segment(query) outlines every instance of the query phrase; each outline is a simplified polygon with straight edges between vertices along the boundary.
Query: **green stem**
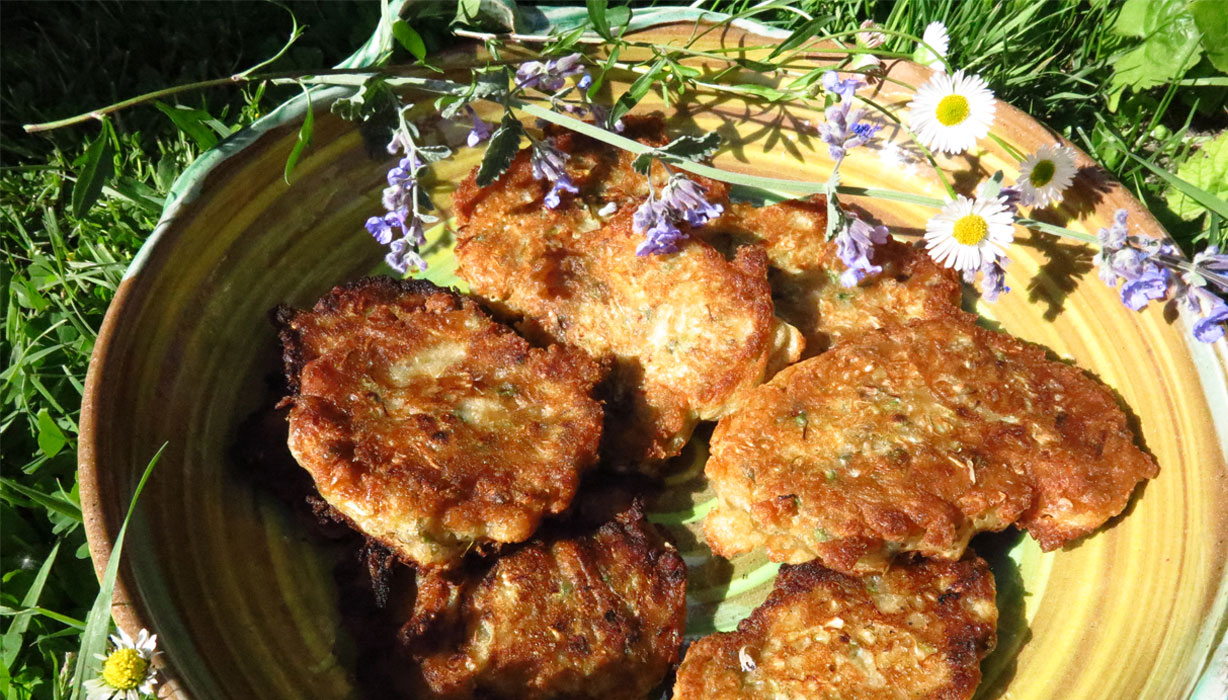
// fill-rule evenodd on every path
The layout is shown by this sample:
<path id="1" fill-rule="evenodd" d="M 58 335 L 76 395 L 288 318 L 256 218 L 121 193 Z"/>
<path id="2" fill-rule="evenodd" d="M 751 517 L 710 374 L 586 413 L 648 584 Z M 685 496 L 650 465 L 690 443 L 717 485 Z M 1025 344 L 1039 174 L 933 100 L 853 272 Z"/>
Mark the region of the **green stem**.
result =
<path id="1" fill-rule="evenodd" d="M 123 101 L 60 120 L 22 126 L 27 133 L 32 133 L 46 131 L 82 123 L 93 119 L 98 120 L 109 114 L 146 102 L 186 92 L 220 86 L 269 80 L 279 83 L 288 80 L 321 75 L 371 75 L 381 71 L 368 69 L 333 69 L 321 71 L 286 71 L 255 75 L 239 74 L 228 77 L 196 82 L 149 92 Z"/>
<path id="2" fill-rule="evenodd" d="M 989 132 L 989 138 L 994 141 L 1011 155 L 1016 161 L 1021 162 L 1027 157 L 1010 144 L 996 134 Z"/>

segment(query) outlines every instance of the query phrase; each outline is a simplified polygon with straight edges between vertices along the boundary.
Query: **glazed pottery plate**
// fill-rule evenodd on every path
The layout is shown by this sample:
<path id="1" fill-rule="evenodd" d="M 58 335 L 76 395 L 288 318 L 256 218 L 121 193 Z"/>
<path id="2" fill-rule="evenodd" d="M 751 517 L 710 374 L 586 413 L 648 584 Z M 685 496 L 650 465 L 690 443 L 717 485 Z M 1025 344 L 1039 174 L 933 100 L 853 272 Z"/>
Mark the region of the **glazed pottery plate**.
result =
<path id="1" fill-rule="evenodd" d="M 392 157 L 325 108 L 336 89 L 315 92 L 315 142 L 286 184 L 282 172 L 306 104 L 298 99 L 220 146 L 181 179 L 161 224 L 135 261 L 109 310 L 90 367 L 81 425 L 81 495 L 94 562 L 102 571 L 139 476 L 160 445 L 167 446 L 137 507 L 124 552 L 113 612 L 122 628 L 158 632 L 168 694 L 184 698 L 336 698 L 352 696 L 353 645 L 341 630 L 331 556 L 281 502 L 244 475 L 231 457 L 241 422 L 267 399 L 266 377 L 277 371 L 278 351 L 268 310 L 281 303 L 305 307 L 336 284 L 381 270 L 382 249 L 363 229 L 364 220 L 380 210 L 379 195 Z M 1226 349 L 1192 342 L 1188 327 L 1156 306 L 1132 314 L 1094 273 L 1090 247 L 1019 228 L 1006 275 L 1011 291 L 994 305 L 976 304 L 988 322 L 1079 364 L 1117 392 L 1144 444 L 1162 466 L 1158 477 L 1138 490 L 1128 510 L 1092 536 L 1061 551 L 1043 554 L 1031 539 L 1009 533 L 979 537 L 973 545 L 991 561 L 999 585 L 999 648 L 985 661 L 979 698 L 1046 699 L 1222 697 L 1214 656 L 1225 630 L 1228 507 Z M 833 166 L 813 127 L 823 116 L 800 108 L 749 103 L 720 90 L 695 93 L 666 106 L 650 94 L 640 110 L 666 112 L 673 133 L 719 132 L 725 141 L 716 166 L 753 175 L 823 182 Z M 766 596 L 777 569 L 758 553 L 728 561 L 710 556 L 698 532 L 712 499 L 702 479 L 703 439 L 692 446 L 652 508 L 651 518 L 670 529 L 690 568 L 688 636 L 730 629 Z M 1080 152 L 1078 178 L 1062 205 L 1036 215 L 1093 234 L 1124 207 L 1138 234 L 1165 235 L 1143 207 Z M 884 154 L 904 136 L 887 128 L 873 146 L 856 150 L 841 166 L 844 184 L 944 196 L 938 180 L 909 150 Z M 965 194 L 999 168 L 1013 182 L 1018 163 L 991 141 L 940 164 Z M 1000 103 L 993 131 L 1025 153 L 1058 139 L 1030 117 Z M 905 237 L 919 235 L 933 209 L 868 199 L 848 199 Z M 910 85 L 924 83 L 929 70 L 898 62 L 873 97 L 896 112 L 910 100 Z M 480 152 L 462 147 L 455 158 L 432 165 L 432 189 L 445 214 L 451 189 L 479 160 Z M 426 139 L 459 143 L 467 130 L 439 119 L 428 96 L 407 94 Z M 729 27 L 703 36 L 701 48 L 754 51 L 779 39 Z M 431 232 L 428 279 L 458 285 L 447 231 Z M 643 29 L 635 38 L 678 43 L 692 36 L 696 25 L 683 23 Z M 479 57 L 475 49 L 454 51 L 439 60 L 459 78 Z M 816 50 L 805 57 L 819 66 L 825 58 Z M 620 92 L 634 75 L 611 81 Z"/>

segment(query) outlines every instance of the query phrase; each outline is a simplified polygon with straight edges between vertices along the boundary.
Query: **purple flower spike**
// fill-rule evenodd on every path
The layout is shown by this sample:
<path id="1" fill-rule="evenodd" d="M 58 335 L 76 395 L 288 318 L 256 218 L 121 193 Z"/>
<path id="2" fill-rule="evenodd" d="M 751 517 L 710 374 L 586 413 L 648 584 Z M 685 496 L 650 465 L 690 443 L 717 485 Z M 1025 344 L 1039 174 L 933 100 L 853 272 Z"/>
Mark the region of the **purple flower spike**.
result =
<path id="1" fill-rule="evenodd" d="M 637 247 L 636 252 L 637 256 L 677 252 L 678 242 L 686 238 L 668 215 L 668 209 L 659 201 L 651 197 L 638 208 L 633 217 L 633 223 L 636 230 L 644 234 L 645 238 Z"/>
<path id="2" fill-rule="evenodd" d="M 708 202 L 705 198 L 706 192 L 695 182 L 679 175 L 674 175 L 662 190 L 661 202 L 672 214 L 674 218 L 683 220 L 693 227 L 698 227 L 721 215 L 723 211 L 723 205 Z"/>
<path id="3" fill-rule="evenodd" d="M 420 271 L 426 270 L 427 265 L 405 239 L 399 239 L 391 242 L 390 251 L 385 257 L 386 263 L 400 274 L 405 274 L 412 267 Z"/>
<path id="4" fill-rule="evenodd" d="M 1004 265 L 1006 258 L 998 258 L 990 257 L 985 260 L 982 270 L 982 282 L 981 287 L 982 297 L 989 302 L 995 302 L 1002 293 L 1010 292 L 1010 288 L 1005 283 L 1005 274 Z"/>
<path id="5" fill-rule="evenodd" d="M 872 122 L 861 122 L 862 110 L 851 110 L 851 102 L 843 102 L 828 108 L 825 112 L 828 121 L 819 127 L 820 139 L 828 144 L 829 154 L 837 162 L 841 161 L 850 149 L 863 145 L 877 133 L 881 126 Z"/>
<path id="6" fill-rule="evenodd" d="M 577 88 L 580 90 L 586 90 L 592 85 L 593 81 L 591 74 L 585 72 L 577 84 Z"/>
<path id="7" fill-rule="evenodd" d="M 1167 269 L 1151 266 L 1146 269 L 1138 278 L 1128 281 L 1122 285 L 1120 292 L 1123 304 L 1132 310 L 1138 311 L 1144 308 L 1151 301 L 1165 298 L 1167 295 L 1169 274 Z"/>
<path id="8" fill-rule="evenodd" d="M 552 210 L 556 208 L 561 204 L 560 192 L 565 191 L 573 193 L 578 192 L 566 171 L 565 165 L 569 155 L 555 148 L 553 139 L 533 143 L 530 161 L 533 178 L 550 183 L 551 187 L 544 200 L 545 205 Z"/>
<path id="9" fill-rule="evenodd" d="M 885 243 L 889 236 L 887 226 L 871 226 L 855 216 L 849 216 L 849 222 L 836 237 L 837 255 L 847 268 L 841 276 L 841 282 L 844 287 L 853 287 L 868 276 L 880 273 L 882 268 L 870 262 L 874 246 Z"/>
<path id="10" fill-rule="evenodd" d="M 578 194 L 578 189 L 576 188 L 567 174 L 563 173 L 555 180 L 551 189 L 544 198 L 544 203 L 547 208 L 552 209 L 556 209 L 561 203 L 560 192 L 565 191 L 574 194 Z"/>
<path id="11" fill-rule="evenodd" d="M 466 143 L 468 147 L 474 147 L 490 138 L 493 132 L 491 126 L 479 118 L 472 107 L 467 106 L 467 110 L 472 122 L 472 128 L 467 136 Z"/>
<path id="12" fill-rule="evenodd" d="M 637 248 L 637 256 L 675 252 L 678 248 L 678 242 L 688 237 L 679 229 L 678 224 L 685 223 L 691 227 L 698 227 L 723 214 L 723 206 L 706 200 L 706 193 L 700 185 L 680 175 L 673 175 L 662 189 L 660 198 L 653 192 L 633 213 L 633 229 L 646 237 Z"/>
<path id="13" fill-rule="evenodd" d="M 376 240 L 380 244 L 385 245 L 389 244 L 393 237 L 393 226 L 387 223 L 384 217 L 376 216 L 370 216 L 365 223 L 366 228 Z"/>
<path id="14" fill-rule="evenodd" d="M 837 72 L 833 71 L 826 71 L 822 77 L 822 82 L 824 89 L 839 96 L 842 103 L 843 102 L 851 101 L 856 90 L 860 87 L 866 85 L 862 81 L 852 78 L 841 80 Z"/>
<path id="15" fill-rule="evenodd" d="M 523 64 L 517 69 L 516 76 L 517 86 L 523 88 L 533 88 L 549 93 L 557 92 L 564 87 L 566 78 L 585 72 L 581 57 L 577 52 L 566 56 L 545 62 L 535 61 L 530 61 Z"/>
<path id="16" fill-rule="evenodd" d="M 1223 338 L 1225 334 L 1224 324 L 1228 322 L 1228 304 L 1215 297 L 1215 302 L 1207 315 L 1195 322 L 1193 329 L 1193 334 L 1196 339 L 1205 343 L 1213 343 Z"/>

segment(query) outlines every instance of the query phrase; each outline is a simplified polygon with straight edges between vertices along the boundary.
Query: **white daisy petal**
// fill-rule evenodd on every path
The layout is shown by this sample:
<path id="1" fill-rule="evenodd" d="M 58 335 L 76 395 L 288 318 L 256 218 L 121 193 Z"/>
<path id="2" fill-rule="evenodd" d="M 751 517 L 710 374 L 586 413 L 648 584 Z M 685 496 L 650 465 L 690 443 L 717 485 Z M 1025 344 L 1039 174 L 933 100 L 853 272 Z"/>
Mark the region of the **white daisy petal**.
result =
<path id="1" fill-rule="evenodd" d="M 945 64 L 941 59 L 946 57 L 949 47 L 949 36 L 945 26 L 942 22 L 936 21 L 931 23 L 925 28 L 922 39 L 924 45 L 918 46 L 915 56 L 917 62 L 936 70 L 945 72 Z"/>
<path id="2" fill-rule="evenodd" d="M 926 223 L 926 249 L 934 260 L 946 267 L 953 268 L 966 275 L 974 274 L 987 262 L 1005 257 L 1007 247 L 1013 242 L 1013 217 L 1002 198 L 978 198 L 974 200 L 958 194 L 956 199 L 950 202 Z"/>
<path id="3" fill-rule="evenodd" d="M 975 147 L 977 140 L 987 136 L 996 108 L 996 102 L 986 83 L 977 75 L 965 75 L 961 69 L 952 75 L 937 73 L 918 89 L 913 100 L 909 105 L 909 119 L 911 128 L 920 143 L 933 150 L 949 153 L 960 153 Z"/>
<path id="4" fill-rule="evenodd" d="M 1017 183 L 1021 196 L 1021 202 L 1026 206 L 1044 207 L 1062 200 L 1064 191 L 1072 184 L 1076 171 L 1074 150 L 1059 144 L 1043 146 L 1022 162 Z"/>

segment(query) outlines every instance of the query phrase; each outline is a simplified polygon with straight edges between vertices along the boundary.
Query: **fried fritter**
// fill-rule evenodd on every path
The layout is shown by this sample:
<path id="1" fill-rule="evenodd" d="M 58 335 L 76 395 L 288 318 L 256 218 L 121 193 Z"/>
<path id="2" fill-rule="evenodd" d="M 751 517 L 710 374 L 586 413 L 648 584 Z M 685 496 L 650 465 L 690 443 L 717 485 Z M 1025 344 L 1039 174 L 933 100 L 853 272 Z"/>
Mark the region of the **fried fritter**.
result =
<path id="1" fill-rule="evenodd" d="M 966 700 L 972 696 L 980 680 L 979 662 L 995 647 L 997 616 L 993 575 L 984 561 L 974 556 L 955 563 L 921 559 L 897 562 L 885 574 L 856 578 L 824 568 L 816 562 L 782 568 L 770 597 L 732 632 L 711 635 L 691 645 L 678 671 L 673 700 L 795 699 L 892 700 L 900 699 Z"/>
<path id="2" fill-rule="evenodd" d="M 705 470 L 720 501 L 704 523 L 708 542 L 717 553 L 727 557 L 764 544 L 773 560 L 799 564 L 819 556 L 827 566 L 846 572 L 882 571 L 895 551 L 912 551 L 957 560 L 975 532 L 1000 530 L 1015 522 L 1031 534 L 1049 551 L 1091 532 L 1122 511 L 1139 481 L 1156 476 L 1157 464 L 1136 446 L 1125 416 L 1109 390 L 1077 368 L 1047 359 L 1040 348 L 952 317 L 874 331 L 843 342 L 825 354 L 791 366 L 754 391 L 742 410 L 722 420 L 715 430 Z"/>
<path id="3" fill-rule="evenodd" d="M 414 617 L 401 629 L 402 644 L 417 666 L 410 689 L 412 698 L 442 698 L 642 700 L 663 678 L 678 656 L 686 615 L 686 567 L 675 549 L 664 541 L 636 505 L 588 534 L 538 537 L 499 559 L 483 575 L 470 579 L 436 576 L 420 581 Z"/>
<path id="4" fill-rule="evenodd" d="M 640 257 L 635 252 L 641 237 L 632 231 L 632 215 L 647 189 L 647 180 L 630 169 L 630 157 L 570 131 L 553 136 L 557 148 L 571 154 L 567 166 L 580 194 L 566 195 L 557 209 L 544 207 L 545 185 L 533 178 L 528 150 L 518 153 L 507 172 L 490 187 L 478 188 L 472 175 L 460 186 L 454 201 L 460 225 L 456 250 L 459 272 L 474 292 L 511 317 L 522 317 L 520 328 L 531 337 L 569 343 L 612 363 L 614 393 L 609 404 L 608 440 L 614 462 L 640 465 L 678 455 L 698 420 L 717 419 L 733 408 L 747 391 L 801 354 L 801 334 L 774 316 L 765 255 L 760 246 L 744 246 L 729 258 L 695 236 L 682 242 L 677 253 Z M 660 133 L 659 122 L 631 122 L 628 133 Z M 723 198 L 725 189 L 716 182 L 701 181 L 713 197 Z M 597 213 L 610 202 L 613 213 Z"/>
<path id="5" fill-rule="evenodd" d="M 291 396 L 289 448 L 300 465 L 310 473 L 321 496 L 365 535 L 387 546 L 406 560 L 428 566 L 450 566 L 474 544 L 519 542 L 531 537 L 544 515 L 562 512 L 571 503 L 582 471 L 596 463 L 603 413 L 592 392 L 601 375 L 600 367 L 580 351 L 559 346 L 535 349 L 510 329 L 490 319 L 474 302 L 425 282 L 372 278 L 334 289 L 310 311 L 278 310 Z"/>
<path id="6" fill-rule="evenodd" d="M 938 264 L 926 252 L 893 238 L 875 247 L 871 263 L 884 269 L 865 278 L 854 287 L 845 287 L 839 280 L 846 267 L 837 255 L 837 243 L 826 240 L 827 206 L 825 197 L 817 196 L 807 200 L 793 200 L 758 208 L 742 203 L 732 204 L 725 215 L 704 230 L 705 237 L 716 231 L 763 242 L 768 256 L 776 314 L 800 330 L 805 339 L 805 357 L 819 354 L 841 340 L 865 331 L 917 319 L 940 318 L 958 313 L 962 295 L 957 273 Z"/>

